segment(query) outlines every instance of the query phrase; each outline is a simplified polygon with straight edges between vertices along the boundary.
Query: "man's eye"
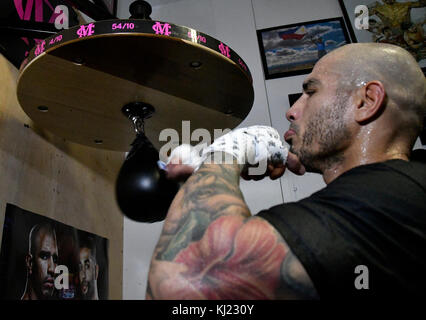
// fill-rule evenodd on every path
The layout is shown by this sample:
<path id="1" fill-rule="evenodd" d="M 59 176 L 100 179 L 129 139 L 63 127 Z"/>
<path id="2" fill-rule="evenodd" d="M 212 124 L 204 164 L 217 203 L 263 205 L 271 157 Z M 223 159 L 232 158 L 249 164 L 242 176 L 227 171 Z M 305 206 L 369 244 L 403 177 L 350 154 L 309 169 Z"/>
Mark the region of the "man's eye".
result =
<path id="1" fill-rule="evenodd" d="M 306 94 L 310 96 L 311 96 L 316 92 L 313 90 L 308 90 L 310 91 L 306 91 Z"/>

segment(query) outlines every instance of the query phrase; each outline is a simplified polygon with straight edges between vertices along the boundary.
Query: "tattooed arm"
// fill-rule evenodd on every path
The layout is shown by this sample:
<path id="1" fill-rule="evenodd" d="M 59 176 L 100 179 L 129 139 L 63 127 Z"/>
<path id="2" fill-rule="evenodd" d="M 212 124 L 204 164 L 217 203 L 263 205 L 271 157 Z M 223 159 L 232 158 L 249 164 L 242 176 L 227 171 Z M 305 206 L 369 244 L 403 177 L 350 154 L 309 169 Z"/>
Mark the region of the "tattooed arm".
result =
<path id="1" fill-rule="evenodd" d="M 316 292 L 303 266 L 291 252 L 281 235 L 266 220 L 251 215 L 239 187 L 239 168 L 237 164 L 229 165 L 204 164 L 182 187 L 173 201 L 164 224 L 163 230 L 153 256 L 148 282 L 147 298 L 160 299 L 270 299 L 293 298 L 317 298 Z"/>

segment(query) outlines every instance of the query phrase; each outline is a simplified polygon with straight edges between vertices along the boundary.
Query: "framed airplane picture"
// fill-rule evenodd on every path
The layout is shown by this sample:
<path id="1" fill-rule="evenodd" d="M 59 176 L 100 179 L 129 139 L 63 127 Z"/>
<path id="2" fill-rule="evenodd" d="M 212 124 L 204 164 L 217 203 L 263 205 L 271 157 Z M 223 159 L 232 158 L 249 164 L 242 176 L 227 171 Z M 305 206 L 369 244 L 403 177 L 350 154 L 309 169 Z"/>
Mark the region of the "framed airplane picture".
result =
<path id="1" fill-rule="evenodd" d="M 351 42 L 342 17 L 312 21 L 258 30 L 257 33 L 260 51 L 265 75 L 265 79 L 271 79 L 310 73 L 315 63 L 323 56 L 334 49 Z"/>

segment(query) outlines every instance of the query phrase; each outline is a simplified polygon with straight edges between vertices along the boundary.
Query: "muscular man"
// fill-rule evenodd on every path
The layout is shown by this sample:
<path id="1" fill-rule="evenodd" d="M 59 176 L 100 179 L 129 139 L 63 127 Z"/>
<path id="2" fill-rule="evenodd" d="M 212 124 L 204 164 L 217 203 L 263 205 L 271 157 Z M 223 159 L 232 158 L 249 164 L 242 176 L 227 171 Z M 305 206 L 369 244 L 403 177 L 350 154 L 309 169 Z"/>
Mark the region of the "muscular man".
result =
<path id="1" fill-rule="evenodd" d="M 99 271 L 99 267 L 96 260 L 96 244 L 94 239 L 85 237 L 87 238 L 80 238 L 80 247 L 79 260 L 80 258 L 79 267 L 80 292 L 82 300 L 99 300 L 97 282 Z"/>
<path id="2" fill-rule="evenodd" d="M 55 273 L 55 269 L 57 265 L 58 257 L 58 250 L 55 230 L 53 228 L 50 224 L 44 224 L 40 225 L 36 225 L 31 229 L 29 237 L 29 246 L 28 253 L 26 256 L 27 278 L 25 291 L 21 299 L 24 300 L 36 300 L 49 299 L 53 298 L 55 290 L 54 283 Z"/>
<path id="3" fill-rule="evenodd" d="M 172 203 L 165 221 L 162 233 L 152 259 L 148 282 L 147 297 L 157 299 L 254 299 L 374 297 L 422 295 L 426 281 L 426 191 L 426 163 L 410 159 L 412 149 L 422 127 L 422 120 L 426 110 L 426 85 L 424 76 L 416 61 L 405 49 L 389 44 L 362 43 L 347 45 L 333 51 L 319 60 L 303 84 L 303 94 L 288 111 L 286 115 L 291 124 L 284 138 L 291 146 L 286 164 L 288 169 L 297 174 L 302 174 L 306 171 L 321 173 L 327 187 L 300 201 L 276 206 L 252 216 L 238 187 L 242 164 L 203 164 L 184 184 Z M 269 165 L 268 174 L 275 179 L 284 173 L 285 167 Z M 170 176 L 179 176 L 179 170 L 188 170 L 188 166 L 175 164 Z"/>

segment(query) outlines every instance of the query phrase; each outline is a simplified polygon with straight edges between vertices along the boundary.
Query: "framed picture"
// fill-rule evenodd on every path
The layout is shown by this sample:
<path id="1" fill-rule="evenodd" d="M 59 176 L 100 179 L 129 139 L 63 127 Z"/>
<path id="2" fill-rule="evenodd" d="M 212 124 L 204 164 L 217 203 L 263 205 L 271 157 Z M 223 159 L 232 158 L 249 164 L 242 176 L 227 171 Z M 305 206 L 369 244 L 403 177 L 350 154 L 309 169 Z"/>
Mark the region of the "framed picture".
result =
<path id="1" fill-rule="evenodd" d="M 397 45 L 409 51 L 415 58 L 425 74 L 426 68 L 426 48 L 425 44 L 426 24 L 426 2 L 421 0 L 366 0 L 361 3 L 367 7 L 368 12 L 361 11 L 358 17 L 359 21 L 365 13 L 368 20 L 368 29 L 356 28 L 355 23 L 356 16 L 355 11 L 356 7 L 360 4 L 360 0 L 339 0 L 347 26 L 353 42 L 367 42 L 388 43 Z"/>
<path id="2" fill-rule="evenodd" d="M 108 254 L 109 240 L 100 236 L 64 224 L 60 222 L 7 203 L 3 228 L 3 233 L 0 254 L 0 300 L 108 300 L 109 276 L 109 261 Z M 46 261 L 50 261 L 49 268 Z M 48 260 L 50 256 L 53 260 Z"/>
<path id="3" fill-rule="evenodd" d="M 319 20 L 282 26 L 259 30 L 257 32 L 258 40 L 266 79 L 272 79 L 309 73 L 317 61 L 325 54 L 337 48 L 350 42 L 349 36 L 345 27 L 343 18 L 339 17 L 329 19 Z"/>

